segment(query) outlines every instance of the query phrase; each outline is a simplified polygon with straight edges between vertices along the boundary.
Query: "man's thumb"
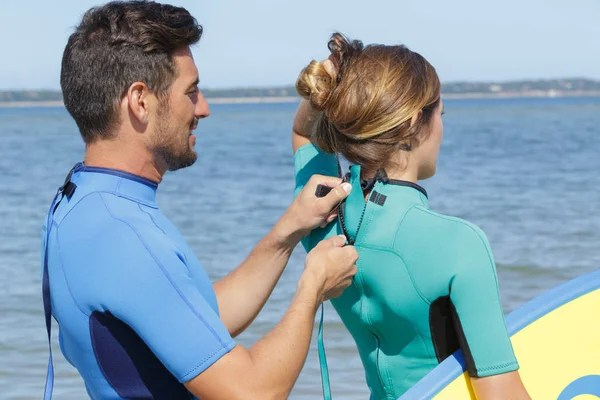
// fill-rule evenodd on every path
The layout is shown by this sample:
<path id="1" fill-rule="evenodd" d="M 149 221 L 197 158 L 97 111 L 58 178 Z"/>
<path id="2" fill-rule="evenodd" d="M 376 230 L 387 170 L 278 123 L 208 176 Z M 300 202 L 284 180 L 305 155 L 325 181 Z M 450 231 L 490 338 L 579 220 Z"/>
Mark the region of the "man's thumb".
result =
<path id="1" fill-rule="evenodd" d="M 329 211 L 333 210 L 338 204 L 348 196 L 352 189 L 352 185 L 349 183 L 344 183 L 337 186 L 330 191 L 323 199 L 323 200 L 328 206 Z"/>
<path id="2" fill-rule="evenodd" d="M 346 243 L 346 237 L 343 235 L 336 235 L 324 241 L 324 245 L 325 243 L 328 245 L 332 247 L 343 247 Z"/>

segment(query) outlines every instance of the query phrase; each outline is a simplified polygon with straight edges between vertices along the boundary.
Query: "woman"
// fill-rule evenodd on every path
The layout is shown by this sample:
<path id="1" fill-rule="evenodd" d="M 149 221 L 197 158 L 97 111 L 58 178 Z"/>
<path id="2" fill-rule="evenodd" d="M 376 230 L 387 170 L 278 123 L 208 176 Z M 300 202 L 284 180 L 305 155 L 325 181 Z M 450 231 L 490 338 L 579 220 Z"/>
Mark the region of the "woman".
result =
<path id="1" fill-rule="evenodd" d="M 325 237 L 343 232 L 359 252 L 358 271 L 351 286 L 332 303 L 357 344 L 373 399 L 396 399 L 453 352 L 462 348 L 474 390 L 479 399 L 529 399 L 517 371 L 518 367 L 507 331 L 499 299 L 495 265 L 487 238 L 479 228 L 463 220 L 438 214 L 429 209 L 427 194 L 416 182 L 434 176 L 443 130 L 441 116 L 443 112 L 439 79 L 434 68 L 420 55 L 403 46 L 363 45 L 358 41 L 351 42 L 336 32 L 329 42 L 330 58 L 322 63 L 312 61 L 301 73 L 296 84 L 297 91 L 305 99 L 300 106 L 294 122 L 293 142 L 297 192 L 301 189 L 313 174 L 338 175 L 338 152 L 352 164 L 349 173 L 341 171 L 354 189 L 339 209 L 340 217 L 337 223 L 325 224 L 334 220 L 333 215 L 302 241 L 305 248 L 310 249 Z"/>

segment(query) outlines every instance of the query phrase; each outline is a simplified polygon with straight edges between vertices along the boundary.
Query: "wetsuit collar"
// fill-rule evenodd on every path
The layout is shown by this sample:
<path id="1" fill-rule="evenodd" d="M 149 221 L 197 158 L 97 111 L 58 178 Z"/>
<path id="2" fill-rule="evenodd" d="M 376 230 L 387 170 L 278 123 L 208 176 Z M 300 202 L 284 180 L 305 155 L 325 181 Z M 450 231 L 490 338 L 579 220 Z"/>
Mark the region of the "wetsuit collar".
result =
<path id="1" fill-rule="evenodd" d="M 413 198 L 417 202 L 426 205 L 428 204 L 428 195 L 426 190 L 418 184 L 408 181 L 392 179 L 389 179 L 384 169 L 379 169 L 373 178 L 360 180 L 361 189 L 365 192 L 375 192 L 380 193 L 385 192 L 385 195 L 397 193 L 405 198 Z M 360 167 L 356 166 L 352 166 L 350 169 L 351 181 L 353 178 L 356 182 L 357 176 L 360 176 Z"/>
<path id="2" fill-rule="evenodd" d="M 84 185 L 89 185 L 92 190 L 99 191 L 109 192 L 119 196 L 131 199 L 138 202 L 152 206 L 156 206 L 156 192 L 158 184 L 150 180 L 127 172 L 114 169 L 106 168 L 85 166 L 83 163 L 77 163 L 74 168 L 72 181 L 79 186 Z"/>
<path id="3" fill-rule="evenodd" d="M 382 205 L 382 195 L 385 196 L 400 197 L 406 201 L 413 202 L 428 207 L 428 198 L 426 190 L 419 185 L 412 182 L 400 180 L 389 180 L 389 182 L 377 182 L 372 189 L 369 200 Z"/>

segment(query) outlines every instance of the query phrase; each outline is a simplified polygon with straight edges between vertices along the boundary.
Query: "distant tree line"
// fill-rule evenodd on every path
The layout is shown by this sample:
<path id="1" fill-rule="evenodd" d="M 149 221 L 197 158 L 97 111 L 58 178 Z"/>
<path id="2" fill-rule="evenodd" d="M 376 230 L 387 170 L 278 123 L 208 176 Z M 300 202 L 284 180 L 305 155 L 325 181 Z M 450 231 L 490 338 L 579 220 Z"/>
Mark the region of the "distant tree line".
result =
<path id="1" fill-rule="evenodd" d="M 520 93 L 534 91 L 558 91 L 563 92 L 590 91 L 600 91 L 600 82 L 587 79 L 556 79 L 552 80 L 529 80 L 505 82 L 455 82 L 442 84 L 442 93 L 449 94 L 480 93 L 496 93 L 501 92 Z"/>
<path id="2" fill-rule="evenodd" d="M 0 102 L 8 102 L 31 101 L 62 101 L 62 94 L 60 91 L 44 90 L 39 91 L 33 90 L 24 90 L 20 91 L 0 91 Z"/>
<path id="3" fill-rule="evenodd" d="M 488 94 L 501 93 L 515 94 L 544 91 L 571 92 L 600 92 L 600 82 L 588 79 L 553 79 L 551 80 L 530 80 L 503 82 L 453 82 L 442 84 L 442 93 L 447 94 Z M 202 89 L 205 98 L 237 98 L 260 97 L 279 97 L 298 96 L 293 86 L 266 88 Z M 0 102 L 41 101 L 62 101 L 62 95 L 60 91 L 44 90 L 15 90 L 11 91 L 0 91 Z"/>

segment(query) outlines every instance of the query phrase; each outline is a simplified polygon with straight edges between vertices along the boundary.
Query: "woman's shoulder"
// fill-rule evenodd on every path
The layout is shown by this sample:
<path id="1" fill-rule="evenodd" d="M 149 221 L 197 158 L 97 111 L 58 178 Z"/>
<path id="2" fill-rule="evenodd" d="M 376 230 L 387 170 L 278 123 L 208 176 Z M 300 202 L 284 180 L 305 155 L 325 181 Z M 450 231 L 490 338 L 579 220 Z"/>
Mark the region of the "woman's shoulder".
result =
<path id="1" fill-rule="evenodd" d="M 480 227 L 473 223 L 461 218 L 435 212 L 424 206 L 416 206 L 411 208 L 405 217 L 406 227 L 410 229 L 411 225 L 420 227 L 432 240 L 440 240 L 458 245 L 468 246 L 478 244 L 482 244 L 487 247 L 489 246 L 488 239 L 485 233 Z"/>
<path id="2" fill-rule="evenodd" d="M 402 229 L 395 241 L 396 248 L 401 249 L 408 255 L 415 255 L 413 261 L 417 263 L 424 259 L 432 260 L 450 270 L 462 270 L 471 266 L 478 267 L 482 265 L 493 265 L 493 254 L 487 237 L 483 230 L 475 224 L 464 219 L 434 212 L 425 207 L 415 206 L 407 214 Z"/>

